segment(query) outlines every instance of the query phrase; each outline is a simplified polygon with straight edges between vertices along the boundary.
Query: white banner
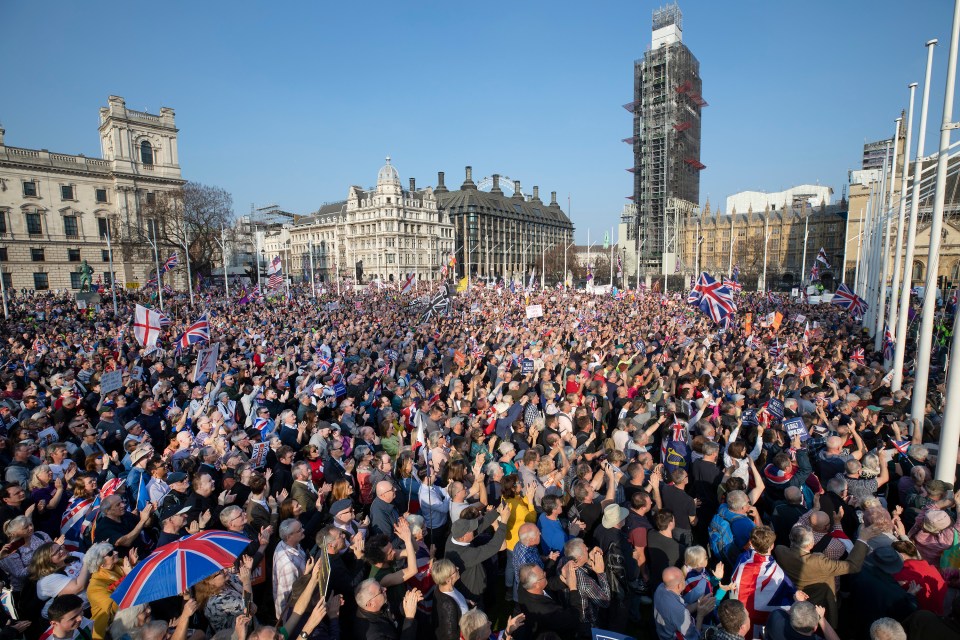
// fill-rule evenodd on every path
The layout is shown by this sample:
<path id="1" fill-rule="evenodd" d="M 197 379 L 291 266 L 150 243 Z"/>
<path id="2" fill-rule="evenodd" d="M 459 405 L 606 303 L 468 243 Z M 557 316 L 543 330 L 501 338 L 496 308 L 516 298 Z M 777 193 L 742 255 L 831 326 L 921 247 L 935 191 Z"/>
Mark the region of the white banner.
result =
<path id="1" fill-rule="evenodd" d="M 194 372 L 194 381 L 198 380 L 203 373 L 214 373 L 216 370 L 219 352 L 219 343 L 214 343 L 200 350 L 197 360 Z"/>
<path id="2" fill-rule="evenodd" d="M 543 312 L 542 305 L 536 304 L 538 305 L 530 305 L 526 306 L 526 318 L 529 319 L 538 318 L 543 316 Z"/>
<path id="3" fill-rule="evenodd" d="M 122 370 L 114 370 L 104 373 L 100 378 L 100 394 L 104 395 L 121 388 L 122 384 Z"/>

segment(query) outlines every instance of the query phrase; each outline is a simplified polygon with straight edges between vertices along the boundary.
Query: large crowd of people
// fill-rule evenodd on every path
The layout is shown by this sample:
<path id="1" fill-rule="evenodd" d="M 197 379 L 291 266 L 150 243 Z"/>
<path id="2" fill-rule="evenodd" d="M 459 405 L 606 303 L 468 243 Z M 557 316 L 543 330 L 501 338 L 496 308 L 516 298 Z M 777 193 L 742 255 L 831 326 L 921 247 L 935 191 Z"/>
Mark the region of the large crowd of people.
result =
<path id="1" fill-rule="evenodd" d="M 134 304 L 158 306 L 148 293 L 119 292 L 117 317 L 108 301 L 81 310 L 70 293 L 13 296 L 0 333 L 0 471 L 3 475 L 0 640 L 203 640 L 333 640 L 588 639 L 595 628 L 639 638 L 918 640 L 960 638 L 960 531 L 952 485 L 934 478 L 944 401 L 941 369 L 935 369 L 923 421 L 910 421 L 912 364 L 898 392 L 859 322 L 837 306 L 804 304 L 779 295 L 737 294 L 738 312 L 720 326 L 686 302 L 685 294 L 640 290 L 617 296 L 563 290 L 521 291 L 481 286 L 457 294 L 448 313 L 423 323 L 398 288 L 372 286 L 315 297 L 295 285 L 289 295 L 239 302 L 212 291 L 164 296 L 165 333 L 148 349 L 134 337 Z M 250 540 L 234 564 L 171 596 L 120 608 L 111 596 L 155 549 L 207 529 L 232 531 Z M 201 343 L 178 349 L 178 336 L 205 311 L 220 360 L 208 369 L 196 366 Z M 101 379 L 122 371 L 122 387 L 101 394 Z M 527 305 L 541 305 L 543 316 L 528 318 Z"/>

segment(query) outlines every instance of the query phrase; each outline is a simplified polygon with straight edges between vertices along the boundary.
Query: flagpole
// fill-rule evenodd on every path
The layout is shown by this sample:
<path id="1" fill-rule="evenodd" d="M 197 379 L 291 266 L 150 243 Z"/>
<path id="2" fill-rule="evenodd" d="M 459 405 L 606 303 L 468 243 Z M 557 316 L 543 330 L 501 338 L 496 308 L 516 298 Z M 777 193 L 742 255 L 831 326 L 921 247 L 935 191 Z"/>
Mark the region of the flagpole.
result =
<path id="1" fill-rule="evenodd" d="M 154 224 L 150 225 L 153 239 L 152 243 L 155 255 L 155 262 L 157 278 L 158 299 L 160 308 L 162 312 L 163 310 L 162 279 L 159 264 L 159 260 L 158 247 L 156 241 L 156 220 L 152 220 Z"/>
<path id="2" fill-rule="evenodd" d="M 728 272 L 732 279 L 733 257 L 735 240 L 734 233 L 734 218 L 731 214 L 731 238 L 729 254 L 728 267 Z"/>
<path id="3" fill-rule="evenodd" d="M 110 280 L 114 317 L 117 317 L 118 313 L 117 307 L 115 273 L 113 259 L 111 232 L 111 227 L 108 219 L 107 232 L 105 235 L 107 243 L 111 278 Z M 6 297 L 4 292 L 4 310 L 6 316 Z"/>
<path id="4" fill-rule="evenodd" d="M 855 272 L 852 290 L 856 291 L 859 287 L 860 267 L 863 229 L 863 216 L 861 215 L 858 220 L 857 248 L 857 252 L 855 264 Z M 869 207 L 869 201 L 868 199 L 867 207 Z"/>
<path id="5" fill-rule="evenodd" d="M 614 229 L 615 228 L 611 227 L 611 239 L 610 248 L 611 252 L 610 259 L 610 286 L 612 290 L 613 284 L 613 268 L 614 248 L 614 244 L 612 241 L 613 239 Z"/>
<path id="6" fill-rule="evenodd" d="M 187 286 L 189 293 L 190 304 L 192 308 L 194 303 L 194 299 L 190 261 L 189 248 L 188 229 L 185 215 L 184 217 L 184 241 L 185 257 L 187 272 Z"/>
<path id="7" fill-rule="evenodd" d="M 910 91 L 909 109 L 906 122 L 906 133 L 902 164 L 902 169 L 898 221 L 896 229 L 894 270 L 892 275 L 890 301 L 887 325 L 891 334 L 895 334 L 897 330 L 898 314 L 898 287 L 901 280 L 902 232 L 905 219 L 907 179 L 909 164 L 909 159 L 912 142 L 912 121 L 914 108 L 915 91 L 918 83 L 911 83 L 909 87 Z"/>
<path id="8" fill-rule="evenodd" d="M 316 292 L 314 272 L 314 265 L 313 244 L 312 240 L 309 241 L 310 259 L 310 269 L 311 283 L 313 298 L 316 299 Z"/>
<path id="9" fill-rule="evenodd" d="M 761 293 L 765 293 L 767 288 L 766 285 L 766 276 L 768 252 L 769 230 L 769 219 L 770 211 L 765 211 L 765 224 L 764 253 L 762 277 L 762 287 L 760 290 Z"/>
<path id="10" fill-rule="evenodd" d="M 900 300 L 895 341 L 894 374 L 891 383 L 891 391 L 899 391 L 902 387 L 907 325 L 909 318 L 911 281 L 919 201 L 920 178 L 922 171 L 922 158 L 924 151 L 924 141 L 926 130 L 929 96 L 934 48 L 938 41 L 934 39 L 926 42 L 927 52 L 924 86 L 921 102 L 920 124 L 918 134 L 912 187 L 910 216 L 908 224 L 908 232 L 904 252 L 903 278 L 900 290 Z"/>
<path id="11" fill-rule="evenodd" d="M 229 300 L 230 296 L 229 289 L 228 276 L 226 252 L 226 244 L 224 227 L 221 225 L 221 243 L 224 279 L 225 297 Z"/>
<path id="12" fill-rule="evenodd" d="M 955 0 L 945 91 L 933 207 L 931 221 L 927 271 L 920 330 L 917 346 L 917 368 L 912 398 L 911 418 L 922 426 L 926 401 L 929 373 L 940 249 L 949 154 L 950 135 L 953 125 L 952 120 L 958 49 L 958 40 L 960 36 L 960 0 Z M 938 458 L 945 459 L 947 466 L 956 464 L 957 450 L 956 436 L 960 424 L 949 425 L 944 423 L 941 435 L 941 444 L 950 435 L 955 438 L 953 443 L 948 443 L 950 454 L 941 450 Z M 943 472 L 945 465 L 938 463 L 938 478 Z"/>
<path id="13" fill-rule="evenodd" d="M 807 254 L 808 234 L 808 226 L 810 214 L 809 210 L 805 219 L 804 236 L 804 242 L 801 267 L 801 287 L 803 287 L 805 282 L 805 267 Z"/>
<path id="14" fill-rule="evenodd" d="M 841 272 L 841 283 L 845 285 L 845 279 L 846 275 L 849 241 L 849 205 L 845 218 L 845 229 L 844 240 L 845 238 L 843 260 Z"/>
<path id="15" fill-rule="evenodd" d="M 891 168 L 889 178 L 889 189 L 887 205 L 885 212 L 886 220 L 882 259 L 879 283 L 879 295 L 875 326 L 874 351 L 881 351 L 886 334 L 884 330 L 884 323 L 886 312 L 886 286 L 887 272 L 889 267 L 890 239 L 892 228 L 893 201 L 896 179 L 896 170 L 898 155 L 897 143 L 903 118 L 899 116 L 895 121 L 895 130 Z M 891 286 L 891 308 L 893 294 Z"/>
<path id="16" fill-rule="evenodd" d="M 545 238 L 545 234 L 543 230 L 541 230 L 541 245 L 542 253 L 541 276 L 541 292 L 545 287 L 545 259 L 546 249 Z"/>

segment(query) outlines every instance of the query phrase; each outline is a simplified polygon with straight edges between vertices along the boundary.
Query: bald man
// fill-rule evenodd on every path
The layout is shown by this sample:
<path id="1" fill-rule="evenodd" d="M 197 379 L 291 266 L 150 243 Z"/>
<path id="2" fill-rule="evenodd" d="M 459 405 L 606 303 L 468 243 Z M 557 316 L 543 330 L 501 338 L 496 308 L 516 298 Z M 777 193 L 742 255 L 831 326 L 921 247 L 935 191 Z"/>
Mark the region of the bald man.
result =
<path id="1" fill-rule="evenodd" d="M 684 573 L 676 567 L 669 567 L 662 572 L 662 582 L 655 592 L 654 601 L 654 612 L 658 640 L 676 640 L 680 638 L 687 640 L 695 640 L 699 638 L 705 617 L 714 610 L 716 602 L 714 595 L 705 595 L 690 607 L 696 615 L 695 619 L 686 605 L 681 595 L 685 585 Z"/>
<path id="2" fill-rule="evenodd" d="M 393 538 L 393 527 L 400 517 L 398 510 L 394 504 L 397 494 L 396 488 L 391 480 L 382 480 L 375 485 L 376 497 L 371 504 L 370 511 L 370 528 L 369 535 L 383 534 Z"/>
<path id="3" fill-rule="evenodd" d="M 847 539 L 839 525 L 839 516 L 837 520 L 838 526 L 835 527 L 830 515 L 824 511 L 812 510 L 805 514 L 796 523 L 811 529 L 815 540 L 814 551 L 820 551 L 827 557 L 834 560 L 843 560 L 854 544 Z M 839 532 L 834 535 L 834 531 Z"/>

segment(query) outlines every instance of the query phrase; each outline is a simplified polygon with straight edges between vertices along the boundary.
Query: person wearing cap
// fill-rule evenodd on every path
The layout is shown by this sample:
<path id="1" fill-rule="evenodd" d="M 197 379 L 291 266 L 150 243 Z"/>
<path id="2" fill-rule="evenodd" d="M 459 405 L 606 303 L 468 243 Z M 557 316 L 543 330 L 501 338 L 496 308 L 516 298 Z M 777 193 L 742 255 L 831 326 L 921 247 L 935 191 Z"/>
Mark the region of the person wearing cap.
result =
<path id="1" fill-rule="evenodd" d="M 445 548 L 445 557 L 455 563 L 461 576 L 458 588 L 467 598 L 477 603 L 484 602 L 484 598 L 490 596 L 489 589 L 492 585 L 488 582 L 485 561 L 497 554 L 505 542 L 511 510 L 508 504 L 502 503 L 496 510 L 492 510 L 480 519 L 460 518 L 451 525 L 451 533 Z M 493 526 L 497 529 L 487 542 L 481 544 L 476 542 L 477 537 Z"/>
<path id="2" fill-rule="evenodd" d="M 613 630 L 625 630 L 627 622 L 625 598 L 628 584 L 634 583 L 639 577 L 639 567 L 634 557 L 632 546 L 627 538 L 624 524 L 630 512 L 625 508 L 615 503 L 604 506 L 601 524 L 594 529 L 593 536 L 594 543 L 603 551 L 611 591 L 611 600 L 607 623 Z"/>
<path id="3" fill-rule="evenodd" d="M 128 442 L 133 442 L 138 445 L 150 441 L 149 435 L 145 433 L 141 424 L 135 420 L 129 420 L 123 425 L 127 433 L 123 441 L 123 445 L 126 446 Z"/>
<path id="4" fill-rule="evenodd" d="M 157 542 L 157 547 L 178 540 L 189 533 L 193 533 L 197 531 L 188 531 L 185 527 L 187 520 L 187 515 L 190 509 L 184 505 L 172 504 L 157 513 L 160 521 L 161 529 Z M 201 515 L 201 521 L 205 524 L 207 523 Z M 206 520 L 209 521 L 209 513 Z M 199 525 L 196 530 L 199 531 Z"/>
<path id="5" fill-rule="evenodd" d="M 844 603 L 844 610 L 856 613 L 849 617 L 857 640 L 868 640 L 870 624 L 883 617 L 890 617 L 898 621 L 902 621 L 919 607 L 915 595 L 922 587 L 915 582 L 901 586 L 893 576 L 903 569 L 904 561 L 898 552 L 891 547 L 887 546 L 878 548 L 869 555 L 861 571 L 850 578 L 850 600 Z"/>

